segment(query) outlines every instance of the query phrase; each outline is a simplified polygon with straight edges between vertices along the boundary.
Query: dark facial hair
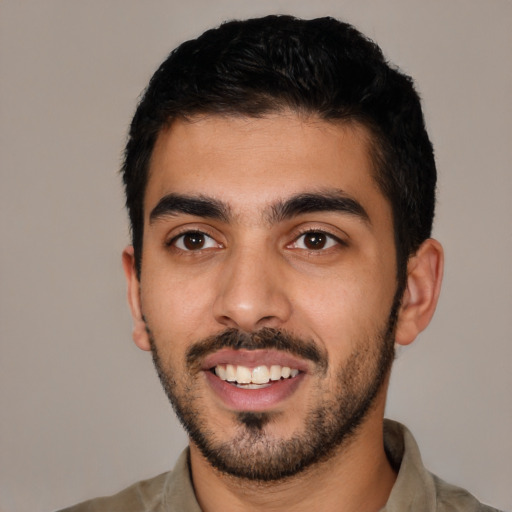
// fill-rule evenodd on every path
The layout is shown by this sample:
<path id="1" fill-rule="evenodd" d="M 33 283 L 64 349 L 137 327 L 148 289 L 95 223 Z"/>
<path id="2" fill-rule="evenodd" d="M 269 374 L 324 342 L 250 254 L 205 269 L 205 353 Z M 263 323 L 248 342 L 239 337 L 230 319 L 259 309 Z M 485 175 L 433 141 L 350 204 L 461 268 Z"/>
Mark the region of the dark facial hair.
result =
<path id="1" fill-rule="evenodd" d="M 195 401 L 198 393 L 193 384 L 201 363 L 207 355 L 223 348 L 252 350 L 263 349 L 275 349 L 285 351 L 313 362 L 316 368 L 315 375 L 325 376 L 329 369 L 328 356 L 313 341 L 300 339 L 281 330 L 266 328 L 253 333 L 246 333 L 231 329 L 197 342 L 186 353 L 187 382 L 178 385 L 170 369 L 165 367 L 158 353 L 155 341 L 148 326 L 154 364 L 165 391 L 179 419 L 193 442 L 213 467 L 234 477 L 258 481 L 275 481 L 290 477 L 332 456 L 337 448 L 349 442 L 369 412 L 389 372 L 394 356 L 394 334 L 399 303 L 396 297 L 387 324 L 373 338 L 360 340 L 358 347 L 335 373 L 336 390 L 317 404 L 311 405 L 307 414 L 303 430 L 287 439 L 277 439 L 267 434 L 265 426 L 277 419 L 277 412 L 240 412 L 234 414 L 238 427 L 233 438 L 227 442 L 218 440 L 214 431 L 209 425 L 207 414 Z"/>

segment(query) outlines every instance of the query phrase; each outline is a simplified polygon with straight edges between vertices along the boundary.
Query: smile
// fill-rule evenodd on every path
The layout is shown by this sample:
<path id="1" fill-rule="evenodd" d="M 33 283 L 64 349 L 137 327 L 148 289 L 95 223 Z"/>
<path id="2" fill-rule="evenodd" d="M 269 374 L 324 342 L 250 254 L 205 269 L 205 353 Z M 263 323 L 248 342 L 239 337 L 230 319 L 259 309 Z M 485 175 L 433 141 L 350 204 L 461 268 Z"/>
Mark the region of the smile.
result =
<path id="1" fill-rule="evenodd" d="M 222 380 L 233 384 L 244 389 L 261 389 L 271 385 L 271 382 L 276 382 L 282 379 L 288 379 L 296 377 L 299 373 L 299 369 L 278 365 L 260 365 L 253 368 L 241 365 L 226 364 L 228 365 L 218 365 L 213 369 L 215 374 Z"/>
<path id="2" fill-rule="evenodd" d="M 202 374 L 215 397 L 231 410 L 236 411 L 248 411 L 261 412 L 279 409 L 299 388 L 311 372 L 311 367 L 307 361 L 285 352 L 271 349 L 255 350 L 243 350 L 223 349 L 207 356 L 202 362 Z"/>

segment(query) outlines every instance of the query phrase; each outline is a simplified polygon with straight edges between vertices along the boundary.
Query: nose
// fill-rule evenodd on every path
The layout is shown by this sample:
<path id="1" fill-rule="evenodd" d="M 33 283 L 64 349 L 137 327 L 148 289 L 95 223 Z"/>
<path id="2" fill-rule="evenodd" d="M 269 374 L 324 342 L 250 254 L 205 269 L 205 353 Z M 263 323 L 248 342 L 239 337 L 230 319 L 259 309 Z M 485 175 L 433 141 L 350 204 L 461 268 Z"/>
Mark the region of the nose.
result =
<path id="1" fill-rule="evenodd" d="M 221 274 L 217 283 L 217 293 L 213 308 L 213 312 L 217 322 L 228 328 L 237 328 L 247 332 L 251 332 L 266 327 L 279 328 L 290 318 L 292 306 L 287 293 L 283 273 L 277 256 L 254 250 L 242 249 L 232 253 L 224 262 Z"/>

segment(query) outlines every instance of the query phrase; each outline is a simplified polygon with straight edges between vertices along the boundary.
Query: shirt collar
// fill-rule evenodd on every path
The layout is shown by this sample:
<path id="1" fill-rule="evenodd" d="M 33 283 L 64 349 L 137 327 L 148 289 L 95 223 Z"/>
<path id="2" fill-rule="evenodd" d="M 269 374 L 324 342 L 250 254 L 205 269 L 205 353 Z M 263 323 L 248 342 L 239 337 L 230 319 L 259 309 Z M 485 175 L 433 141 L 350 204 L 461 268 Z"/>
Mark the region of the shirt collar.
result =
<path id="1" fill-rule="evenodd" d="M 417 443 L 409 430 L 402 424 L 389 420 L 384 420 L 384 444 L 387 456 L 391 464 L 398 472 L 397 478 L 386 504 L 380 512 L 398 512 L 406 510 L 413 510 L 417 512 L 428 512 L 436 510 L 436 490 L 433 477 L 426 469 L 423 464 Z"/>
<path id="2" fill-rule="evenodd" d="M 397 479 L 386 504 L 380 512 L 400 512 L 404 510 L 413 510 L 417 512 L 430 512 L 435 510 L 436 504 L 436 491 L 433 476 L 427 471 L 423 465 L 419 449 L 410 431 L 404 426 L 399 423 L 389 420 L 384 420 L 384 445 L 389 461 L 398 472 Z M 201 512 L 194 491 L 190 473 L 189 456 L 188 447 L 180 456 L 173 471 L 167 476 L 163 498 L 162 510 L 173 512 Z"/>

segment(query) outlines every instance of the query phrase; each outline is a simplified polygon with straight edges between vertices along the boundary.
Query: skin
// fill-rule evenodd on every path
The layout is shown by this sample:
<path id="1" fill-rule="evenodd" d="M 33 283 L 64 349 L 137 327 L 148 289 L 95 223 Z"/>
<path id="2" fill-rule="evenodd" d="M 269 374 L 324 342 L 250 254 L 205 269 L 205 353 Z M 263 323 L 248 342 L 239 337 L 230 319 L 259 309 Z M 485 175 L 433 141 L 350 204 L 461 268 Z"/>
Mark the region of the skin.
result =
<path id="1" fill-rule="evenodd" d="M 281 441 L 303 431 L 309 408 L 336 393 L 335 373 L 358 350 L 376 351 L 380 333 L 387 322 L 396 290 L 396 263 L 391 208 L 373 178 L 366 131 L 358 125 L 336 124 L 288 113 L 256 119 L 213 116 L 199 117 L 192 122 L 176 121 L 160 135 L 153 153 L 144 205 L 145 216 L 141 275 L 137 278 L 131 246 L 124 251 L 123 262 L 128 282 L 128 296 L 134 321 L 134 341 L 142 350 L 151 350 L 146 324 L 151 329 L 160 357 L 175 379 L 177 392 L 185 397 L 188 390 L 202 416 L 219 441 L 230 442 L 241 430 L 234 411 L 213 388 L 203 372 L 187 373 L 184 360 L 188 348 L 199 340 L 233 327 L 249 333 L 265 327 L 283 329 L 312 342 L 329 357 L 329 370 L 323 375 L 308 361 L 300 383 L 290 395 L 267 407 L 275 419 L 264 427 L 268 439 Z M 285 481 L 264 484 L 232 477 L 213 468 L 191 441 L 191 469 L 197 497 L 203 511 L 226 510 L 340 510 L 377 510 L 385 504 L 396 476 L 383 452 L 382 427 L 388 378 L 386 379 L 356 435 L 333 452 L 330 458 Z M 408 279 L 398 317 L 394 342 L 407 345 L 427 326 L 434 312 L 440 288 L 443 260 L 441 245 L 432 239 L 426 241 L 408 263 Z M 301 213 L 282 219 L 269 218 L 270 207 L 297 195 L 309 193 L 341 193 L 361 206 L 366 215 L 335 211 Z M 212 198 L 228 208 L 229 216 L 220 219 L 182 213 L 149 217 L 162 198 L 169 194 Z M 307 248 L 305 232 L 327 233 L 326 244 L 316 249 Z M 184 232 L 205 232 L 207 242 L 190 250 L 190 237 L 182 238 Z"/>

